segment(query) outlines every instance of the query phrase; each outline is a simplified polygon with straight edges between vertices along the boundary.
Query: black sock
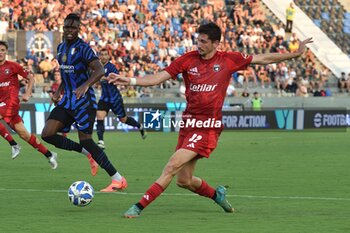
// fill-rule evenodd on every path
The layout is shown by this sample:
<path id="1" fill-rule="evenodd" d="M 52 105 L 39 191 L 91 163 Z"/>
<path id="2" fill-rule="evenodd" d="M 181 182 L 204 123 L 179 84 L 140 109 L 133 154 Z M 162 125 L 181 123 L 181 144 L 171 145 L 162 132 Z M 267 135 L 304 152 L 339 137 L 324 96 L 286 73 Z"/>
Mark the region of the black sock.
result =
<path id="1" fill-rule="evenodd" d="M 215 202 L 215 200 L 217 196 L 216 191 L 211 199 L 213 199 Z"/>
<path id="2" fill-rule="evenodd" d="M 51 136 L 46 137 L 42 137 L 43 140 L 53 145 L 58 148 L 71 151 L 75 151 L 79 153 L 81 153 L 83 148 L 81 145 L 61 135 L 56 134 Z"/>
<path id="3" fill-rule="evenodd" d="M 141 124 L 134 119 L 133 117 L 127 116 L 127 119 L 125 123 L 126 124 L 139 128 L 141 127 Z"/>
<path id="4" fill-rule="evenodd" d="M 113 176 L 117 171 L 114 167 L 110 162 L 107 156 L 102 149 L 99 148 L 95 142 L 91 139 L 87 139 L 87 140 L 80 141 L 81 146 L 82 146 L 91 154 L 93 158 L 100 166 L 101 167 L 106 170 L 107 173 L 111 176 Z"/>
<path id="5" fill-rule="evenodd" d="M 144 208 L 139 202 L 135 204 L 140 210 L 143 210 Z"/>
<path id="6" fill-rule="evenodd" d="M 97 130 L 98 140 L 102 140 L 103 142 L 103 137 L 105 129 L 104 122 L 104 120 L 97 120 Z"/>
<path id="7" fill-rule="evenodd" d="M 48 151 L 44 154 L 46 158 L 50 158 L 52 155 L 51 151 L 48 150 Z"/>
<path id="8" fill-rule="evenodd" d="M 12 146 L 18 145 L 16 144 L 18 143 L 14 140 L 13 140 L 8 143 Z"/>

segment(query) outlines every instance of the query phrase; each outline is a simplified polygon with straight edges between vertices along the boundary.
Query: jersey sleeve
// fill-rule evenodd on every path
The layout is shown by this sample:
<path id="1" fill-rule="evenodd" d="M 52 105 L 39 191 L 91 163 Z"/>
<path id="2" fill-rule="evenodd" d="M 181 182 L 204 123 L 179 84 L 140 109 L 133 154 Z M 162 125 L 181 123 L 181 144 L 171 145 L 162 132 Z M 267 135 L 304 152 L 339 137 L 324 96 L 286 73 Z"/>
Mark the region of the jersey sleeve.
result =
<path id="1" fill-rule="evenodd" d="M 185 54 L 185 55 L 179 57 L 172 62 L 169 66 L 165 68 L 165 72 L 166 70 L 172 77 L 172 79 L 176 80 L 178 74 L 179 74 L 185 71 L 185 63 L 187 59 L 185 58 L 189 57 Z"/>
<path id="2" fill-rule="evenodd" d="M 89 63 L 94 60 L 98 58 L 95 52 L 87 45 L 83 47 L 82 55 L 84 59 L 85 61 L 86 59 L 87 63 Z"/>
<path id="3" fill-rule="evenodd" d="M 251 62 L 253 58 L 253 56 L 252 55 L 248 55 L 244 53 L 236 52 L 228 52 L 227 54 L 227 58 L 230 63 L 231 63 L 230 67 L 233 71 L 234 72 L 239 70 L 243 70 L 247 68 L 247 67 Z"/>
<path id="4" fill-rule="evenodd" d="M 105 77 L 107 77 L 110 73 L 114 73 L 119 74 L 119 72 L 115 65 L 109 62 L 105 67 Z"/>
<path id="5" fill-rule="evenodd" d="M 115 65 L 113 63 L 111 67 L 111 72 L 118 74 L 119 74 L 119 72 Z"/>

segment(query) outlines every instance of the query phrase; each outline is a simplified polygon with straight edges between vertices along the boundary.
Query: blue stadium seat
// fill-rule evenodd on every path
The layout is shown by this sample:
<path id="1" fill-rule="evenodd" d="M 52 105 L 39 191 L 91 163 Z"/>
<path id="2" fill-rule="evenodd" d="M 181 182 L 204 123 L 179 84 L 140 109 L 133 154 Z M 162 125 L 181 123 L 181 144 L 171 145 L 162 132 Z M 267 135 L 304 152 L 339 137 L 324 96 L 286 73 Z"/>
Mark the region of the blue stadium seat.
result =
<path id="1" fill-rule="evenodd" d="M 345 33 L 350 35 L 350 26 L 347 26 L 343 28 L 344 33 Z"/>
<path id="2" fill-rule="evenodd" d="M 350 19 L 350 12 L 345 12 L 344 15 L 345 20 L 346 19 Z"/>
<path id="3" fill-rule="evenodd" d="M 328 21 L 330 20 L 330 18 L 328 12 L 322 12 L 321 15 L 322 19 L 324 19 Z"/>
<path id="4" fill-rule="evenodd" d="M 344 26 L 350 26 L 350 19 L 344 19 L 343 22 Z"/>
<path id="5" fill-rule="evenodd" d="M 321 25 L 321 20 L 317 19 L 314 19 L 313 21 L 315 25 L 317 25 L 320 29 Z"/>

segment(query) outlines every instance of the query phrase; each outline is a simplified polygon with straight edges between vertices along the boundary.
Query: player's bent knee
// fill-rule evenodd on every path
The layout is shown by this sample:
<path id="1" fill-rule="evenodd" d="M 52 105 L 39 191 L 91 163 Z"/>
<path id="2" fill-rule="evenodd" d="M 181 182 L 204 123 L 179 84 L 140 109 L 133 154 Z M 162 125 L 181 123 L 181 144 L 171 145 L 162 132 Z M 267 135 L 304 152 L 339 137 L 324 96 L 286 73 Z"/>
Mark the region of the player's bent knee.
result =
<path id="1" fill-rule="evenodd" d="M 43 134 L 42 133 L 41 138 L 42 140 L 48 143 L 53 144 L 54 144 L 54 137 L 52 135 L 48 136 L 47 136 Z"/>
<path id="2" fill-rule="evenodd" d="M 163 171 L 163 174 L 169 176 L 169 175 L 171 176 L 175 176 L 178 170 L 178 167 L 171 164 L 167 164 L 167 165 Z"/>
<path id="3" fill-rule="evenodd" d="M 26 141 L 29 141 L 30 139 L 30 135 L 28 135 L 25 133 L 19 133 L 20 138 L 21 138 Z"/>

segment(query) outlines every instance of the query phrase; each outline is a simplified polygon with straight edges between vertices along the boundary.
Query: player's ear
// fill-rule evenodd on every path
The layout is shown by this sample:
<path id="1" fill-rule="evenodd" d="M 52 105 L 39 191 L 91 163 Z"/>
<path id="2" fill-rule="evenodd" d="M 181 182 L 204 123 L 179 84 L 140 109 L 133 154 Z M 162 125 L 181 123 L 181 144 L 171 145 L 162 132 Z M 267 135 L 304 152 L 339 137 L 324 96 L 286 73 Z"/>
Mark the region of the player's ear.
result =
<path id="1" fill-rule="evenodd" d="M 215 40 L 214 42 L 213 40 L 213 44 L 215 48 L 219 46 L 220 45 L 220 41 L 219 40 Z"/>

